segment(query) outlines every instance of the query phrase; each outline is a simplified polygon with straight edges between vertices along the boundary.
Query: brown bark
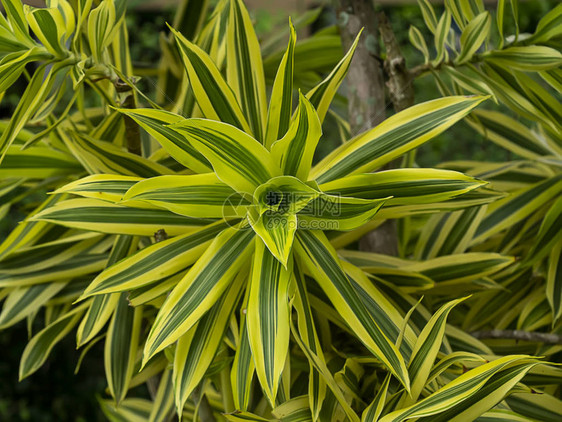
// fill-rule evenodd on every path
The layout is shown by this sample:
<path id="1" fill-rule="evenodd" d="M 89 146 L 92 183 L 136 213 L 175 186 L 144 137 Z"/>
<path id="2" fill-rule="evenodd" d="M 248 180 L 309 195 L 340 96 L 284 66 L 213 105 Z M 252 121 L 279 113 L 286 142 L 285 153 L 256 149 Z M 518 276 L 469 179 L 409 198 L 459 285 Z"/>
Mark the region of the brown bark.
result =
<path id="1" fill-rule="evenodd" d="M 394 110 L 397 112 L 404 110 L 414 104 L 414 91 L 412 83 L 413 78 L 406 66 L 405 60 L 400 51 L 399 45 L 385 13 L 383 12 L 377 14 L 378 27 L 384 46 L 386 54 L 384 62 L 384 71 L 386 79 L 386 85 Z M 396 220 L 388 220 L 375 230 L 363 237 L 360 242 L 360 249 L 392 255 L 398 255 L 398 238 Z M 398 160 L 385 165 L 384 169 L 394 168 L 398 167 Z"/>
<path id="2" fill-rule="evenodd" d="M 349 48 L 361 28 L 364 28 L 346 79 L 347 88 L 349 123 L 352 135 L 356 135 L 375 126 L 383 121 L 386 116 L 385 96 L 383 70 L 379 57 L 380 53 L 377 21 L 373 1 L 367 0 L 338 0 L 337 5 L 337 14 L 344 50 Z M 396 223 L 390 220 L 360 239 L 359 248 L 363 250 L 397 256 L 398 250 Z"/>
<path id="3" fill-rule="evenodd" d="M 383 11 L 377 15 L 380 33 L 385 47 L 386 55 L 384 63 L 384 68 L 387 78 L 386 85 L 389 93 L 390 99 L 396 112 L 406 109 L 414 104 L 414 91 L 412 83 L 413 79 L 412 74 L 407 70 L 405 59 L 401 53 L 398 43 L 388 20 Z"/>
<path id="4" fill-rule="evenodd" d="M 348 50 L 360 30 L 364 28 L 346 79 L 349 117 L 352 135 L 360 133 L 377 125 L 385 119 L 385 106 L 384 83 L 382 68 L 378 58 L 379 54 L 379 41 L 376 17 L 373 2 L 369 0 L 340 0 L 336 2 L 337 18 L 340 29 L 344 51 Z"/>

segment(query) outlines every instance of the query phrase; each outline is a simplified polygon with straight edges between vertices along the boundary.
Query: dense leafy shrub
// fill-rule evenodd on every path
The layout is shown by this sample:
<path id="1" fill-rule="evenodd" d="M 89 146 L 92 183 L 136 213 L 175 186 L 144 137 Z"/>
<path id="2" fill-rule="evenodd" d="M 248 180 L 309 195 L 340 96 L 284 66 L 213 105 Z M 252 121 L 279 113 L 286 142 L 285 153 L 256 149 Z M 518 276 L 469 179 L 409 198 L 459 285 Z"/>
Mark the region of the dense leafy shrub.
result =
<path id="1" fill-rule="evenodd" d="M 472 63 L 490 25 L 488 13 L 466 17 L 466 2 L 448 2 L 444 17 L 437 21 L 429 3 L 422 2 L 429 28 L 436 33 L 437 58 L 423 70 L 452 72 L 453 88 L 442 82 L 445 97 L 413 106 L 345 142 L 316 163 L 313 159 L 327 115 L 336 120 L 345 134 L 345 121 L 329 109 L 349 67 L 357 43 L 341 58 L 338 35 L 330 28 L 298 43 L 293 25 L 287 25 L 288 43 L 279 51 L 280 35 L 260 44 L 241 0 L 221 0 L 207 18 L 207 2 L 189 2 L 162 43 L 164 59 L 159 69 L 158 99 L 153 100 L 139 89 L 128 49 L 124 1 L 49 1 L 46 9 L 24 8 L 19 1 L 4 0 L 8 18 L 1 20 L 0 91 L 4 91 L 22 74 L 30 80 L 10 121 L 3 125 L 0 141 L 3 213 L 38 191 L 50 193 L 0 245 L 1 328 L 40 317 L 43 328 L 31 337 L 20 362 L 20 378 L 29 377 L 46 361 L 54 345 L 76 328 L 76 340 L 84 355 L 93 344 L 103 340 L 108 399 L 99 400 L 110 420 L 167 420 L 175 413 L 186 419 L 269 420 L 472 420 L 478 417 L 522 420 L 540 411 L 557 415 L 560 370 L 531 355 L 554 356 L 560 350 L 487 345 L 459 328 L 511 327 L 521 309 L 526 316 L 517 328 L 536 329 L 557 320 L 559 306 L 552 302 L 555 319 L 543 316 L 541 305 L 549 296 L 534 294 L 521 307 L 513 306 L 513 283 L 527 282 L 534 266 L 538 269 L 557 238 L 546 235 L 559 228 L 560 186 L 557 158 L 559 136 L 546 144 L 543 163 L 513 164 L 489 174 L 471 164 L 449 164 L 456 170 L 408 168 L 380 171 L 381 167 L 438 135 L 471 112 L 489 96 L 504 100 L 486 69 L 523 61 L 526 67 L 536 62 L 509 53 L 509 43 L 481 55 L 486 63 L 470 67 L 479 77 L 462 77 L 465 63 Z M 357 251 L 349 245 L 387 219 L 402 219 L 401 258 Z M 486 123 L 502 146 L 514 142 L 513 125 L 496 114 L 473 112 L 471 123 L 478 130 Z M 559 52 L 532 44 L 549 82 L 558 80 Z M 453 63 L 445 57 L 457 42 L 448 38 L 451 13 L 464 31 L 459 55 Z M 559 133 L 559 121 L 541 120 L 541 142 L 520 141 L 530 150 Z M 503 199 L 505 170 L 516 172 L 507 188 L 524 188 Z M 131 389 L 146 383 L 152 399 L 132 397 Z M 501 315 L 481 308 L 492 303 L 513 307 Z M 549 393 L 530 404 L 527 395 L 546 385 Z M 519 239 L 537 235 L 541 242 L 522 247 Z M 555 38 L 557 31 L 545 39 L 538 28 L 535 44 Z M 550 260 L 549 271 L 559 272 L 556 257 Z M 491 302 L 476 302 L 478 295 L 491 295 Z M 311 20 L 309 15 L 294 21 L 297 27 Z M 413 30 L 413 39 L 424 49 L 420 36 Z M 559 19 L 559 8 L 544 19 Z M 460 95 L 460 87 L 478 95 Z M 514 255 L 524 253 L 525 259 L 516 263 Z M 500 213 L 514 210 L 518 218 Z"/>

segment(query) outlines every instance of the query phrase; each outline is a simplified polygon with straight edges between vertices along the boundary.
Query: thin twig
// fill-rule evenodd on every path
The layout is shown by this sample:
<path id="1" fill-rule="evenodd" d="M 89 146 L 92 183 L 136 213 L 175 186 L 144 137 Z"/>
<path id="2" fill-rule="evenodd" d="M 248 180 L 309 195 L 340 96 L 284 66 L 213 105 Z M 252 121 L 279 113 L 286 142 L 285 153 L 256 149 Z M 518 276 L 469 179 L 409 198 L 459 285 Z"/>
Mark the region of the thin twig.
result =
<path id="1" fill-rule="evenodd" d="M 436 68 L 429 63 L 424 63 L 426 64 L 421 64 L 410 69 L 409 72 L 411 79 L 414 79 L 426 72 L 428 72 Z"/>
<path id="2" fill-rule="evenodd" d="M 125 135 L 127 143 L 127 148 L 129 152 L 142 157 L 140 130 L 138 125 L 130 116 L 124 116 L 125 130 Z M 121 105 L 123 108 L 134 109 L 136 108 L 136 103 L 134 94 L 130 86 L 120 79 L 117 79 L 114 83 L 117 92 L 126 96 Z"/>
<path id="3" fill-rule="evenodd" d="M 478 339 L 511 339 L 531 342 L 562 345 L 562 336 L 557 334 L 536 332 L 531 332 L 519 330 L 503 330 L 493 329 L 495 330 L 483 331 L 476 331 L 471 333 L 472 336 Z"/>

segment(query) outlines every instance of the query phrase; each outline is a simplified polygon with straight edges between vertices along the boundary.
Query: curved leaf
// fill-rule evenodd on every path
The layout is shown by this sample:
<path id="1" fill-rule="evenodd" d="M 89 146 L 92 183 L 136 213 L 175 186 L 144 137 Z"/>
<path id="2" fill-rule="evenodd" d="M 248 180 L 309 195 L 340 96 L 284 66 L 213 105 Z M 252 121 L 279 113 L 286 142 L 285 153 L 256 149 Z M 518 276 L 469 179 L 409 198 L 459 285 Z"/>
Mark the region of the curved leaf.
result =
<path id="1" fill-rule="evenodd" d="M 292 108 L 293 81 L 294 61 L 294 51 L 296 40 L 296 32 L 290 19 L 289 21 L 290 33 L 288 46 L 279 66 L 273 85 L 270 100 L 267 119 L 267 123 L 265 139 L 265 145 L 269 150 L 272 144 L 277 140 L 283 138 L 287 131 L 291 120 Z"/>
<path id="2" fill-rule="evenodd" d="M 220 298 L 202 318 L 199 322 L 178 340 L 174 358 L 173 375 L 176 408 L 180 411 L 184 408 L 185 403 L 193 391 L 200 383 L 212 362 L 221 343 L 234 309 L 237 304 L 248 276 L 247 271 L 241 271 Z"/>
<path id="3" fill-rule="evenodd" d="M 280 175 L 280 171 L 266 148 L 246 133 L 228 124 L 204 119 L 189 119 L 173 124 L 170 128 L 184 135 L 211 163 L 218 177 L 225 183 L 229 185 L 239 192 L 246 192 L 250 194 L 261 184 L 267 182 L 270 178 Z"/>
<path id="4" fill-rule="evenodd" d="M 156 243 L 145 248 L 133 255 L 119 261 L 106 269 L 93 280 L 83 293 L 82 298 L 95 294 L 103 294 L 123 291 L 138 288 L 177 273 L 193 264 L 207 248 L 212 240 L 223 230 L 228 227 L 223 221 L 190 233 Z"/>
<path id="5" fill-rule="evenodd" d="M 223 231 L 213 242 L 168 296 L 158 314 L 146 341 L 143 359 L 143 366 L 155 354 L 175 341 L 188 330 L 213 306 L 223 293 L 252 251 L 250 245 L 254 235 L 252 230 L 231 228 Z"/>
<path id="6" fill-rule="evenodd" d="M 445 130 L 461 119 L 486 98 L 484 97 L 448 97 L 416 105 L 400 112 L 389 118 L 376 127 L 358 136 L 337 148 L 312 169 L 310 177 L 321 183 L 325 183 L 341 177 L 359 173 L 365 173 L 375 169 L 408 151 L 419 146 Z"/>
<path id="7" fill-rule="evenodd" d="M 295 113 L 295 117 L 292 121 L 284 137 L 273 144 L 271 148 L 272 157 L 276 160 L 284 174 L 294 176 L 303 181 L 307 181 L 317 144 L 322 134 L 321 124 L 317 114 L 311 103 L 299 92 L 299 105 Z"/>
<path id="8" fill-rule="evenodd" d="M 88 304 L 84 304 L 65 313 L 34 336 L 25 347 L 21 358 L 19 370 L 19 379 L 22 380 L 36 371 L 41 367 L 48 357 L 52 349 L 78 322 Z"/>
<path id="9" fill-rule="evenodd" d="M 244 216 L 246 207 L 251 204 L 243 196 L 235 192 L 231 187 L 219 180 L 214 173 L 195 175 L 162 176 L 143 180 L 131 187 L 122 198 L 122 202 L 126 205 L 129 200 L 133 205 L 137 200 L 159 208 L 163 208 L 180 215 L 202 218 L 222 218 L 237 215 Z"/>
<path id="10" fill-rule="evenodd" d="M 198 104 L 204 116 L 207 118 L 231 124 L 243 130 L 248 133 L 252 133 L 247 121 L 231 87 L 227 84 L 217 66 L 206 52 L 196 45 L 187 40 L 177 31 L 171 28 L 171 30 L 177 42 L 186 70 L 188 78 Z"/>
<path id="11" fill-rule="evenodd" d="M 33 216 L 31 221 L 46 221 L 72 228 L 115 234 L 125 234 L 151 236 L 157 231 L 163 229 L 170 236 L 192 232 L 215 221 L 210 219 L 191 218 L 175 214 L 165 210 L 150 209 L 127 207 L 109 203 L 98 199 L 71 199 L 57 204 L 44 210 Z"/>
<path id="12" fill-rule="evenodd" d="M 168 125 L 184 120 L 183 117 L 164 110 L 144 109 L 125 109 L 121 108 L 116 110 L 130 117 L 160 143 L 165 150 L 177 161 L 193 171 L 200 173 L 206 173 L 211 169 L 211 165 L 203 155 L 195 148 L 179 133 L 171 129 Z"/>
<path id="13" fill-rule="evenodd" d="M 323 122 L 330 105 L 338 89 L 346 75 L 349 69 L 353 56 L 361 35 L 361 30 L 346 54 L 323 81 L 318 84 L 306 94 L 306 96 L 317 111 L 321 123 Z"/>
<path id="14" fill-rule="evenodd" d="M 231 0 L 227 25 L 226 48 L 226 69 L 228 85 L 233 89 L 256 139 L 264 142 L 267 108 L 264 73 L 260 48 L 248 11 L 241 0 Z"/>
<path id="15" fill-rule="evenodd" d="M 289 323 L 289 304 L 288 289 L 292 268 L 292 260 L 285 268 L 268 250 L 260 238 L 256 238 L 256 242 L 250 281 L 246 320 L 248 336 L 258 378 L 270 403 L 275 406 L 278 388 L 288 352 L 290 332 Z"/>
<path id="16" fill-rule="evenodd" d="M 446 170 L 411 168 L 413 169 L 396 169 L 367 174 L 359 174 L 337 179 L 318 186 L 322 191 L 330 194 L 365 199 L 378 199 L 387 198 L 385 205 L 391 205 L 436 202 L 447 200 L 484 185 L 485 182 L 458 172 Z"/>
<path id="17" fill-rule="evenodd" d="M 364 344 L 400 381 L 409 391 L 409 379 L 404 361 L 402 357 L 395 346 L 381 330 L 378 324 L 369 314 L 357 292 L 344 272 L 334 251 L 323 233 L 311 231 L 298 231 L 298 241 L 295 245 L 295 250 L 299 259 L 314 276 L 336 309 Z"/>

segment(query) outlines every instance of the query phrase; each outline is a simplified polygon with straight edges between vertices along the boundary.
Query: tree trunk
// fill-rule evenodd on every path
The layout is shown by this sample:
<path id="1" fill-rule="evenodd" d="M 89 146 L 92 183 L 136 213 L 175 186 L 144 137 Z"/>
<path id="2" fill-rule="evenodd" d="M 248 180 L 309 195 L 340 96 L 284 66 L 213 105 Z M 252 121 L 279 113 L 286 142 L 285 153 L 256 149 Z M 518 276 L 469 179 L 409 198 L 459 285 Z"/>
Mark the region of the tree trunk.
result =
<path id="1" fill-rule="evenodd" d="M 350 47 L 361 28 L 364 28 L 346 79 L 347 89 L 349 123 L 352 135 L 356 135 L 381 123 L 386 118 L 385 89 L 382 64 L 379 58 L 379 37 L 373 1 L 367 0 L 338 0 L 336 7 L 337 17 L 345 52 Z M 362 238 L 359 245 L 362 250 L 393 255 L 397 255 L 398 249 L 396 224 L 393 220 L 389 220 Z"/>
<path id="2" fill-rule="evenodd" d="M 382 66 L 378 58 L 379 54 L 379 38 L 377 28 L 377 22 L 373 2 L 368 0 L 337 0 L 336 5 L 337 19 L 341 34 L 344 51 L 349 49 L 360 30 L 364 28 L 346 79 L 349 117 L 352 135 L 356 135 L 381 123 L 385 118 L 385 100 L 383 71 Z"/>

